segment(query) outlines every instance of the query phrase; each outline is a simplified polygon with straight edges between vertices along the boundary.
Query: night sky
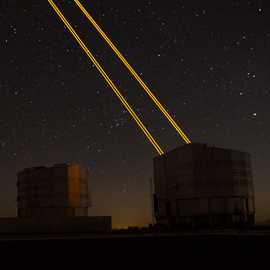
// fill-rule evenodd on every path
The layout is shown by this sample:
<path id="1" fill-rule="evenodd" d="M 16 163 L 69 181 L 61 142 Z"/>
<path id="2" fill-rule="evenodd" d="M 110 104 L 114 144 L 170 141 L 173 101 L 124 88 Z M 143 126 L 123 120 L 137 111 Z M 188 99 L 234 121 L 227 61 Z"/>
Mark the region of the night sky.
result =
<path id="1" fill-rule="evenodd" d="M 0 138 L 0 216 L 12 216 L 16 215 L 16 173 L 23 168 L 69 162 L 79 162 L 89 167 L 92 173 L 90 181 L 94 207 L 88 212 L 92 215 L 113 215 L 113 226 L 144 225 L 151 221 L 149 180 L 152 176 L 152 159 L 156 153 L 110 89 L 67 31 L 46 0 L 40 1 L 0 0 Z M 83 4 L 112 39 L 166 107 L 181 125 L 192 141 L 250 152 L 253 157 L 254 179 L 258 220 L 270 219 L 270 166 L 270 128 L 269 124 L 270 82 L 270 24 L 269 20 L 270 10 L 262 1 L 210 1 L 187 0 L 183 1 L 170 0 L 164 5 L 164 1 L 137 1 L 127 7 L 117 1 L 118 6 L 112 6 L 110 1 L 93 1 L 81 0 Z M 139 86 L 82 14 L 74 2 L 70 1 L 55 1 L 122 92 L 164 149 L 169 150 L 184 144 L 174 129 L 169 125 Z"/>

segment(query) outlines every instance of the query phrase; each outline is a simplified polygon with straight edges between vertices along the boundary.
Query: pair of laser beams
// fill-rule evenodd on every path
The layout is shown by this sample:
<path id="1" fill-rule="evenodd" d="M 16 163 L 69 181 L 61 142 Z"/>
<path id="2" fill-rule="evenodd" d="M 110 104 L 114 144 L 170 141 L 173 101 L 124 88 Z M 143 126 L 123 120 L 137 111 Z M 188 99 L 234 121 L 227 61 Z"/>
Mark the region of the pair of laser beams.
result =
<path id="1" fill-rule="evenodd" d="M 164 152 L 136 113 L 107 74 L 105 71 L 88 48 L 67 20 L 63 14 L 54 2 L 53 0 L 48 0 L 49 3 L 54 10 L 83 50 L 95 66 L 116 95 L 120 101 L 129 113 L 140 128 L 146 137 L 153 146 L 159 155 L 163 155 Z M 133 76 L 137 80 L 144 90 L 159 109 L 187 144 L 190 144 L 191 142 L 179 126 L 155 96 L 149 88 L 144 82 L 135 70 L 131 66 L 121 53 L 116 47 L 113 43 L 99 26 L 91 15 L 87 11 L 78 0 L 74 0 L 77 5 L 83 13 L 111 48 Z"/>
<path id="2" fill-rule="evenodd" d="M 139 83 L 143 89 L 148 95 L 155 104 L 164 115 L 174 128 L 175 128 L 178 133 L 187 144 L 188 144 L 192 143 L 183 131 L 167 111 L 164 107 L 159 101 L 150 89 L 127 60 L 123 55 L 117 48 L 111 40 L 101 28 L 90 14 L 84 7 L 80 2 L 79 0 L 74 0 L 74 1 L 83 13 L 103 38 L 111 48 L 126 67 L 130 72 L 133 76 Z"/>

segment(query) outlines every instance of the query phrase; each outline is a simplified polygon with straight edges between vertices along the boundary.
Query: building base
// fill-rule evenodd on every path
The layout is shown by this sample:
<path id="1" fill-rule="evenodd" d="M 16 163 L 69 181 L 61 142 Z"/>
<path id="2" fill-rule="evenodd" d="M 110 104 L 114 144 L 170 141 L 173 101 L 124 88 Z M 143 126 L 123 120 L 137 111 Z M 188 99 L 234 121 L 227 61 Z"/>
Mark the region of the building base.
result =
<path id="1" fill-rule="evenodd" d="M 63 218 L 43 219 L 39 219 L 31 218 L 27 219 L 13 218 L 0 218 L 0 234 L 14 234 L 12 235 L 21 234 L 59 234 L 94 233 L 110 233 L 112 230 L 112 217 L 76 217 L 74 218 Z"/>

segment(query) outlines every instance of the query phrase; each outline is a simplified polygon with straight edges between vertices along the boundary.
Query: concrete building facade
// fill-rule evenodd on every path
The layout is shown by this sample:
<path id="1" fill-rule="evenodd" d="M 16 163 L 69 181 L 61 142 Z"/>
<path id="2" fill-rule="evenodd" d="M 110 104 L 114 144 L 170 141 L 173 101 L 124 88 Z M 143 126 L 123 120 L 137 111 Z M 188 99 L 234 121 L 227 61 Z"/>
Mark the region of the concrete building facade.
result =
<path id="1" fill-rule="evenodd" d="M 40 167 L 25 169 L 18 173 L 17 186 L 17 214 L 19 218 L 63 217 L 67 218 L 72 217 L 81 217 L 88 216 L 88 209 L 90 206 L 90 198 L 88 188 L 89 172 L 84 168 L 76 164 L 59 164 L 50 168 L 44 167 Z"/>
<path id="2" fill-rule="evenodd" d="M 254 189 L 252 172 L 251 157 L 248 153 L 233 150 L 210 147 L 204 144 L 190 144 L 171 151 L 164 155 L 154 159 L 154 183 L 155 187 L 154 204 L 155 217 L 158 224 L 165 224 L 169 226 L 200 227 L 206 226 L 221 227 L 227 227 L 241 225 L 253 225 L 255 221 Z"/>

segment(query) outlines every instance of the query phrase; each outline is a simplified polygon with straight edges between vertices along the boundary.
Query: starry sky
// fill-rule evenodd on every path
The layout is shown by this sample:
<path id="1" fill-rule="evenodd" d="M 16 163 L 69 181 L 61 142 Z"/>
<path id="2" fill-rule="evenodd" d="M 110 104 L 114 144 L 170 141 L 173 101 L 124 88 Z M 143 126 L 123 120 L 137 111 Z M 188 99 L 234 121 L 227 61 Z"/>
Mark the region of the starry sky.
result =
<path id="1" fill-rule="evenodd" d="M 145 225 L 151 221 L 150 192 L 149 180 L 152 176 L 152 160 L 156 153 L 93 66 L 72 38 L 46 1 L 29 1 L 0 0 L 0 157 L 0 216 L 12 216 L 16 215 L 16 173 L 22 168 L 75 161 L 89 167 L 92 173 L 90 181 L 93 204 L 90 215 L 112 215 L 114 227 Z M 268 123 L 270 96 L 270 33 L 269 20 L 270 10 L 264 1 L 212 1 L 172 0 L 165 6 L 163 1 L 138 1 L 126 6 L 114 0 L 115 7 L 107 0 L 97 1 L 81 0 L 83 4 L 102 27 L 183 128 L 193 142 L 200 142 L 221 147 L 243 150 L 252 153 L 256 196 L 257 216 L 258 220 L 270 219 L 270 171 L 268 162 L 270 158 L 270 128 Z M 74 3 L 70 1 L 55 1 L 77 31 L 164 149 L 170 150 L 183 144 L 176 133 L 166 121 L 82 14 Z"/>

